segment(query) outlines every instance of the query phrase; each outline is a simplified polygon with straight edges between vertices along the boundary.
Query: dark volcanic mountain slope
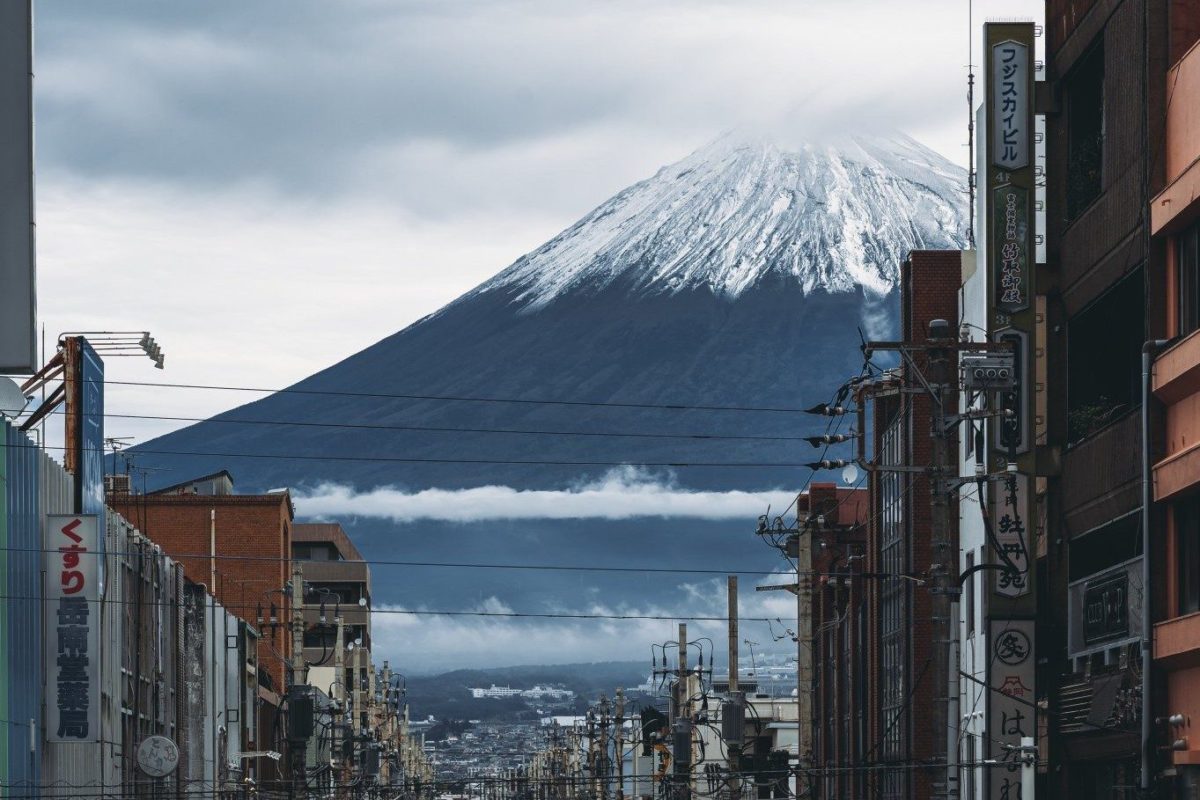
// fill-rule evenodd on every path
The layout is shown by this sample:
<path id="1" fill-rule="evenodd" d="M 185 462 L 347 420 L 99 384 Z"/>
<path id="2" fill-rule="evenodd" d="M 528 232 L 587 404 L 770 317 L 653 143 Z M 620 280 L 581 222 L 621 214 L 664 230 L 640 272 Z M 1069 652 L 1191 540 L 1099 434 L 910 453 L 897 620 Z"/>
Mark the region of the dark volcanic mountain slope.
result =
<path id="1" fill-rule="evenodd" d="M 725 139 L 617 195 L 554 240 L 446 308 L 295 385 L 297 390 L 656 404 L 803 407 L 828 398 L 832 389 L 861 368 L 858 327 L 887 315 L 887 292 L 900 259 L 910 249 L 961 246 L 963 222 L 953 166 L 909 140 L 854 140 L 840 148 L 811 147 L 787 153 L 765 143 L 733 144 Z M 357 486 L 458 487 L 495 483 L 522 487 L 563 485 L 607 470 L 603 463 L 791 462 L 811 460 L 808 444 L 761 441 L 718 441 L 248 425 L 226 420 L 326 422 L 354 425 L 562 431 L 773 435 L 805 433 L 820 423 L 800 414 L 637 409 L 280 393 L 145 444 L 139 464 L 174 467 L 161 482 L 228 466 L 244 488 L 311 485 L 326 480 Z M 678 468 L 679 480 L 689 485 L 727 488 L 784 485 L 798 477 L 799 470 Z M 183 456 L 152 451 L 306 456 L 305 460 Z M 488 464 L 491 460 L 597 462 L 589 467 Z"/>

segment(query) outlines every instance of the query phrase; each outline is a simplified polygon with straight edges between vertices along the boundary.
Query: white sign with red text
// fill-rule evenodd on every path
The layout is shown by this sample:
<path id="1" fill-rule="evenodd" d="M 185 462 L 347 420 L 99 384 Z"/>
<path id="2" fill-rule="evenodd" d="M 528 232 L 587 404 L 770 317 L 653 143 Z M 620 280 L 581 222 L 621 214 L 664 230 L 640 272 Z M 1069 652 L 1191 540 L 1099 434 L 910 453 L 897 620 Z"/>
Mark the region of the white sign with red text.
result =
<path id="1" fill-rule="evenodd" d="M 47 515 L 45 529 L 45 599 L 44 624 L 46 679 L 46 737 L 48 742 L 85 742 L 98 740 L 100 736 L 100 626 L 99 547 L 102 531 L 99 518 L 94 515 Z"/>

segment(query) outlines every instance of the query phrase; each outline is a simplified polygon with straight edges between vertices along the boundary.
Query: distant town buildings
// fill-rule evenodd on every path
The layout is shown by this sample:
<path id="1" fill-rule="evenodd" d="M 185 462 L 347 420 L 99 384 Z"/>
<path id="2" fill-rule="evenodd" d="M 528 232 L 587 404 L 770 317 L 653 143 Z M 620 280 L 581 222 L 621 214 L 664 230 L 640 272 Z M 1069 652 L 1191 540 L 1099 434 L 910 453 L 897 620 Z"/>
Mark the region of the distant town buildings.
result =
<path id="1" fill-rule="evenodd" d="M 557 700 L 569 700 L 575 698 L 575 692 L 564 688 L 548 686 L 540 684 L 525 690 L 492 684 L 489 688 L 476 687 L 470 689 L 472 697 L 476 699 L 486 698 L 497 699 L 516 697 L 532 700 L 552 699 Z"/>

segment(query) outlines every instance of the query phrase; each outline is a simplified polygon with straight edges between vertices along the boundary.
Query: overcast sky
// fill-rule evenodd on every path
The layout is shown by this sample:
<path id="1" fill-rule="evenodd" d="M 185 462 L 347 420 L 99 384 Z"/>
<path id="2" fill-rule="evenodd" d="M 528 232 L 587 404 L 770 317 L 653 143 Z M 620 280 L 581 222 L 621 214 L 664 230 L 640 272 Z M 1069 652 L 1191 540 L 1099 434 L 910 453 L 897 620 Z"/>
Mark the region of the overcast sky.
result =
<path id="1" fill-rule="evenodd" d="M 965 167 L 967 0 L 589 0 L 339 0 L 208 0 L 204 2 L 36 0 L 37 195 L 40 313 L 51 342 L 63 330 L 151 330 L 168 354 L 164 373 L 141 359 L 109 359 L 110 379 L 279 387 L 311 374 L 428 314 L 537 246 L 619 190 L 732 128 L 766 129 L 786 143 L 817 133 L 899 128 Z M 388 614 L 377 622 L 376 640 L 425 656 L 424 668 L 478 661 L 480 652 L 505 652 L 510 662 L 643 656 L 646 642 L 672 635 L 666 621 L 616 627 L 571 621 L 534 626 L 503 618 L 437 620 Z M 203 417 L 250 399 L 249 395 L 108 386 L 109 412 Z M 528 497 L 496 486 L 468 497 L 480 514 L 512 518 L 534 503 L 611 514 L 609 486 L 560 497 Z M 367 496 L 381 516 L 416 520 L 428 513 L 430 497 L 376 492 Z M 1039 2 L 975 1 L 975 20 L 1037 14 Z M 108 420 L 108 434 L 146 438 L 184 423 Z M 680 584 L 692 613 L 722 611 L 718 588 Z M 786 617 L 792 607 L 785 597 L 748 593 L 744 613 Z M 594 603 L 562 610 L 667 613 L 670 609 Z M 334 487 L 319 499 L 332 514 L 353 490 Z M 658 496 L 671 490 L 637 484 L 634 494 Z M 741 514 L 744 497 L 716 498 Z M 504 610 L 505 600 L 485 597 L 480 607 Z"/>
<path id="2" fill-rule="evenodd" d="M 161 374 L 141 360 L 112 360 L 109 375 L 130 379 L 275 387 L 302 378 L 429 313 L 544 241 L 615 192 L 732 127 L 768 128 L 786 140 L 828 130 L 899 127 L 959 163 L 965 163 L 966 1 L 670 0 L 541 1 L 377 0 L 170 3 L 39 0 L 36 4 L 38 221 L 41 318 L 51 339 L 61 330 L 151 329 L 165 349 L 168 368 Z M 248 399 L 245 395 L 110 387 L 110 410 L 201 416 Z M 1038 3 L 977 0 L 974 16 L 1033 14 Z M 109 432 L 148 435 L 179 423 L 111 423 Z"/>

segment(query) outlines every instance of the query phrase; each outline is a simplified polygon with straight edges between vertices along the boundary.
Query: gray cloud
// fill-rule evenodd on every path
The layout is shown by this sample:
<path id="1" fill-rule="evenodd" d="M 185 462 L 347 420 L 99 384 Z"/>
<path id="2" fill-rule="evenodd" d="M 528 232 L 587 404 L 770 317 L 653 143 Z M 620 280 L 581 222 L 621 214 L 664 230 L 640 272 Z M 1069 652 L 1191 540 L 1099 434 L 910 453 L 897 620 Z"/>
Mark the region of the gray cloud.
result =
<path id="1" fill-rule="evenodd" d="M 484 2 L 319 2 L 315 0 L 185 3 L 58 1 L 39 4 L 38 52 L 39 144 L 43 165 L 96 177 L 131 176 L 208 187 L 255 183 L 326 202 L 364 194 L 414 212 L 443 216 L 474 207 L 569 208 L 574 214 L 732 125 L 752 123 L 793 132 L 881 125 L 907 129 L 957 159 L 963 77 L 962 26 L 939 2 L 790 3 L 746 0 L 737 4 L 704 0 Z"/>

